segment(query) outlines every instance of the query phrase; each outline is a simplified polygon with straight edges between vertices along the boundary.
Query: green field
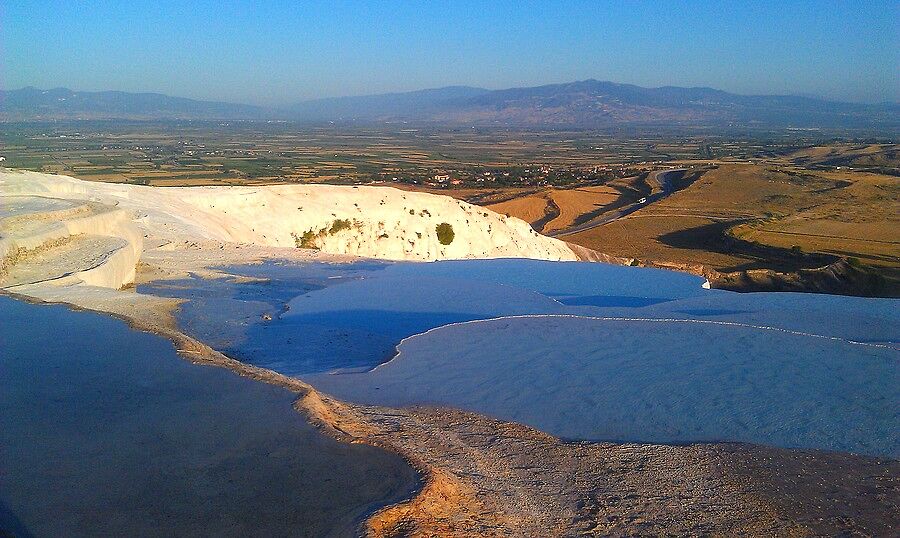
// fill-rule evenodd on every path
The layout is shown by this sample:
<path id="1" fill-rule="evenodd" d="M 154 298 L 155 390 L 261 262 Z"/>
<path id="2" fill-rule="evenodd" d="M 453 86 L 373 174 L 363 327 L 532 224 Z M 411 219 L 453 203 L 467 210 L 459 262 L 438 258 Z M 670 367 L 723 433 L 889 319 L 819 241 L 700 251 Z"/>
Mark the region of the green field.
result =
<path id="1" fill-rule="evenodd" d="M 658 133 L 634 133 L 579 131 L 552 131 L 534 132 L 423 128 L 413 129 L 404 126 L 366 127 L 312 126 L 288 123 L 242 122 L 83 122 L 0 124 L 0 153 L 9 167 L 67 174 L 87 179 L 158 184 L 304 182 L 357 183 L 384 181 L 443 188 L 485 186 L 572 185 L 614 178 L 684 160 L 748 160 L 786 153 L 821 142 L 835 133 L 819 133 L 814 136 L 785 132 L 727 133 L 662 132 Z"/>

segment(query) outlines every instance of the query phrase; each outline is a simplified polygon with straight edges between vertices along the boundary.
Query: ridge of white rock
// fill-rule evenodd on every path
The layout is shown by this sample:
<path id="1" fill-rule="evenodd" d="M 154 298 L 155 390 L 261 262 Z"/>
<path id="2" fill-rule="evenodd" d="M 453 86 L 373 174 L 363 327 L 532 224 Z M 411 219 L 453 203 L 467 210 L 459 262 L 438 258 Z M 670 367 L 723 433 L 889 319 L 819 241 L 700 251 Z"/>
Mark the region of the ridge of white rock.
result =
<path id="1" fill-rule="evenodd" d="M 552 260 L 576 260 L 576 255 L 564 242 L 537 234 L 526 222 L 444 196 L 403 191 L 389 187 L 310 185 L 286 185 L 251 187 L 158 187 L 90 182 L 64 176 L 24 171 L 0 170 L 0 269 L 23 252 L 33 251 L 78 236 L 114 237 L 122 242 L 96 241 L 91 244 L 108 251 L 86 256 L 84 266 L 64 274 L 66 283 L 76 280 L 86 284 L 116 288 L 132 282 L 145 237 L 157 242 L 212 241 L 272 247 L 312 247 L 328 253 L 397 260 L 425 261 L 447 259 L 519 257 Z M 452 231 L 452 241 L 438 239 L 437 226 L 447 224 Z"/>
<path id="2" fill-rule="evenodd" d="M 20 264 L 18 274 L 3 286 L 32 283 L 34 279 L 54 281 L 59 284 L 80 283 L 104 287 L 118 288 L 132 281 L 135 275 L 135 268 L 142 251 L 143 235 L 134 224 L 129 212 L 95 203 L 73 203 L 66 205 L 59 200 L 29 196 L 1 196 L 0 201 L 0 271 L 6 272 L 12 265 Z M 39 251 L 57 249 L 58 256 L 48 256 Z"/>

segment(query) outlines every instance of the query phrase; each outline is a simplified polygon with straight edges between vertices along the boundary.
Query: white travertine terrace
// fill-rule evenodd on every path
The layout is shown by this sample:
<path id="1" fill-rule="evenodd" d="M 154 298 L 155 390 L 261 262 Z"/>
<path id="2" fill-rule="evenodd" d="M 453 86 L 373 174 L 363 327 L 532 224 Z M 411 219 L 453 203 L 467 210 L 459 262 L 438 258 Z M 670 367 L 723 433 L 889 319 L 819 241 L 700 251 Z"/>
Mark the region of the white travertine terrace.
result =
<path id="1" fill-rule="evenodd" d="M 373 186 L 287 185 L 250 187 L 158 187 L 90 182 L 60 175 L 6 170 L 0 171 L 0 268 L 8 269 L 43 250 L 59 251 L 57 257 L 46 255 L 32 272 L 21 266 L 15 281 L 0 282 L 3 287 L 32 283 L 42 280 L 118 288 L 133 281 L 145 239 L 149 243 L 197 241 L 211 241 L 271 247 L 297 247 L 305 233 L 323 253 L 398 260 L 421 260 L 516 257 L 552 260 L 576 260 L 576 256 L 564 242 L 537 234 L 526 222 L 448 197 Z M 438 240 L 436 226 L 444 222 L 451 225 L 455 236 L 448 246 Z"/>

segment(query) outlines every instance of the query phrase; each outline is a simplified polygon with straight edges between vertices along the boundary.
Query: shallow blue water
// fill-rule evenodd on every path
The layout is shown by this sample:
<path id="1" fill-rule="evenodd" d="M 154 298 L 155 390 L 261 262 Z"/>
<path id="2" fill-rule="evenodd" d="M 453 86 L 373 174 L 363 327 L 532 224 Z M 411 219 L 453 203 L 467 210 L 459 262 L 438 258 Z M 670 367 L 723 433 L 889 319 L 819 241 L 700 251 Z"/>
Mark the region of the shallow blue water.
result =
<path id="1" fill-rule="evenodd" d="M 305 264 L 273 264 L 227 268 L 228 273 L 272 279 L 249 292 L 225 281 L 192 280 L 176 295 L 199 295 L 179 313 L 179 321 L 189 332 L 244 361 L 306 379 L 350 400 L 397 405 L 432 403 L 462 407 L 532 424 L 552 433 L 574 438 L 660 441 L 731 440 L 897 455 L 898 414 L 886 410 L 900 408 L 900 398 L 883 384 L 896 381 L 900 319 L 897 300 L 805 294 L 743 294 L 702 288 L 703 279 L 670 271 L 581 263 L 564 263 L 527 260 L 484 260 L 429 263 Z M 399 340 L 451 323 L 521 315 L 553 315 L 716 322 L 715 327 L 671 321 L 631 325 L 625 333 L 595 320 L 586 331 L 581 321 L 557 318 L 533 351 L 551 358 L 539 368 L 516 368 L 502 352 L 516 342 L 490 339 L 477 325 L 461 327 L 452 340 L 435 336 L 418 337 L 402 361 L 365 373 L 394 356 Z M 633 377 L 654 375 L 653 382 L 681 387 L 671 400 L 714 411 L 701 413 L 668 402 L 674 411 L 666 421 L 658 413 L 662 398 L 631 391 Z M 675 379 L 665 360 L 692 361 L 708 373 L 710 364 L 756 364 L 752 374 L 742 367 L 712 369 L 713 374 Z M 796 408 L 783 403 L 803 400 L 813 405 L 815 429 L 798 426 Z M 609 383 L 557 385 L 546 374 L 556 371 L 561 379 L 602 375 Z M 587 413 L 581 402 L 599 402 L 599 392 L 632 394 L 616 406 L 597 403 Z M 812 375 L 822 364 L 843 364 L 856 374 Z M 847 384 L 846 379 L 863 380 L 869 377 L 871 390 L 882 398 L 880 405 L 866 405 L 866 383 Z M 605 370 L 613 354 L 634 357 L 631 366 Z M 535 392 L 553 394 L 551 406 L 546 398 L 517 398 L 524 385 Z M 595 360 L 587 363 L 551 354 L 558 349 Z M 522 323 L 523 342 L 544 325 Z M 592 355 L 589 343 L 603 340 L 606 352 Z M 754 409 L 754 420 L 738 419 L 742 406 Z M 440 356 L 447 371 L 428 361 L 428 356 Z M 855 422 L 872 425 L 870 435 L 859 432 Z M 488 385 L 490 397 L 471 397 Z M 480 354 L 466 345 L 472 339 L 479 341 Z M 677 356 L 665 352 L 681 341 Z M 790 368 L 779 366 L 782 358 L 790 358 Z M 883 362 L 863 360 L 872 353 Z M 464 368 L 467 376 L 453 376 Z"/>
<path id="2" fill-rule="evenodd" d="M 442 328 L 404 342 L 396 359 L 365 374 L 307 376 L 307 380 L 331 395 L 359 402 L 393 406 L 416 404 L 449 405 L 523 423 L 564 438 L 642 442 L 736 441 L 900 456 L 896 411 L 900 393 L 897 353 L 881 348 L 750 327 L 688 322 L 658 322 L 540 316 L 501 319 Z"/>
<path id="3" fill-rule="evenodd" d="M 73 312 L 61 306 L 35 306 L 0 296 L 0 535 L 22 536 L 290 536 L 355 535 L 358 520 L 367 513 L 406 496 L 416 487 L 417 475 L 399 456 L 367 446 L 342 444 L 321 433 L 291 408 L 296 396 L 286 390 L 244 378 L 221 368 L 194 365 L 178 356 L 172 344 L 163 338 L 133 330 L 121 321 L 93 313 Z"/>

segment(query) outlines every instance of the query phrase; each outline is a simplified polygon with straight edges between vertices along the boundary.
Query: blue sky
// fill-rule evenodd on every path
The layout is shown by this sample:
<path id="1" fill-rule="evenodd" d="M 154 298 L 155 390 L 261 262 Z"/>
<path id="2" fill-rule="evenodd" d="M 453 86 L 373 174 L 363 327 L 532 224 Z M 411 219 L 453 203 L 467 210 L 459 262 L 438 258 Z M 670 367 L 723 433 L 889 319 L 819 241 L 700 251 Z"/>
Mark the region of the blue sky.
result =
<path id="1" fill-rule="evenodd" d="M 372 1 L 290 2 L 167 2 L 115 1 L 70 2 L 15 0 L 0 5 L 0 84 L 3 88 L 64 86 L 79 90 L 153 91 L 188 97 L 265 104 L 283 104 L 310 98 L 401 91 L 460 84 L 493 88 L 527 86 L 592 78 L 644 85 L 709 86 L 738 93 L 776 93 L 809 94 L 850 101 L 900 101 L 900 2 L 839 1 L 673 2 L 563 2 Z"/>

